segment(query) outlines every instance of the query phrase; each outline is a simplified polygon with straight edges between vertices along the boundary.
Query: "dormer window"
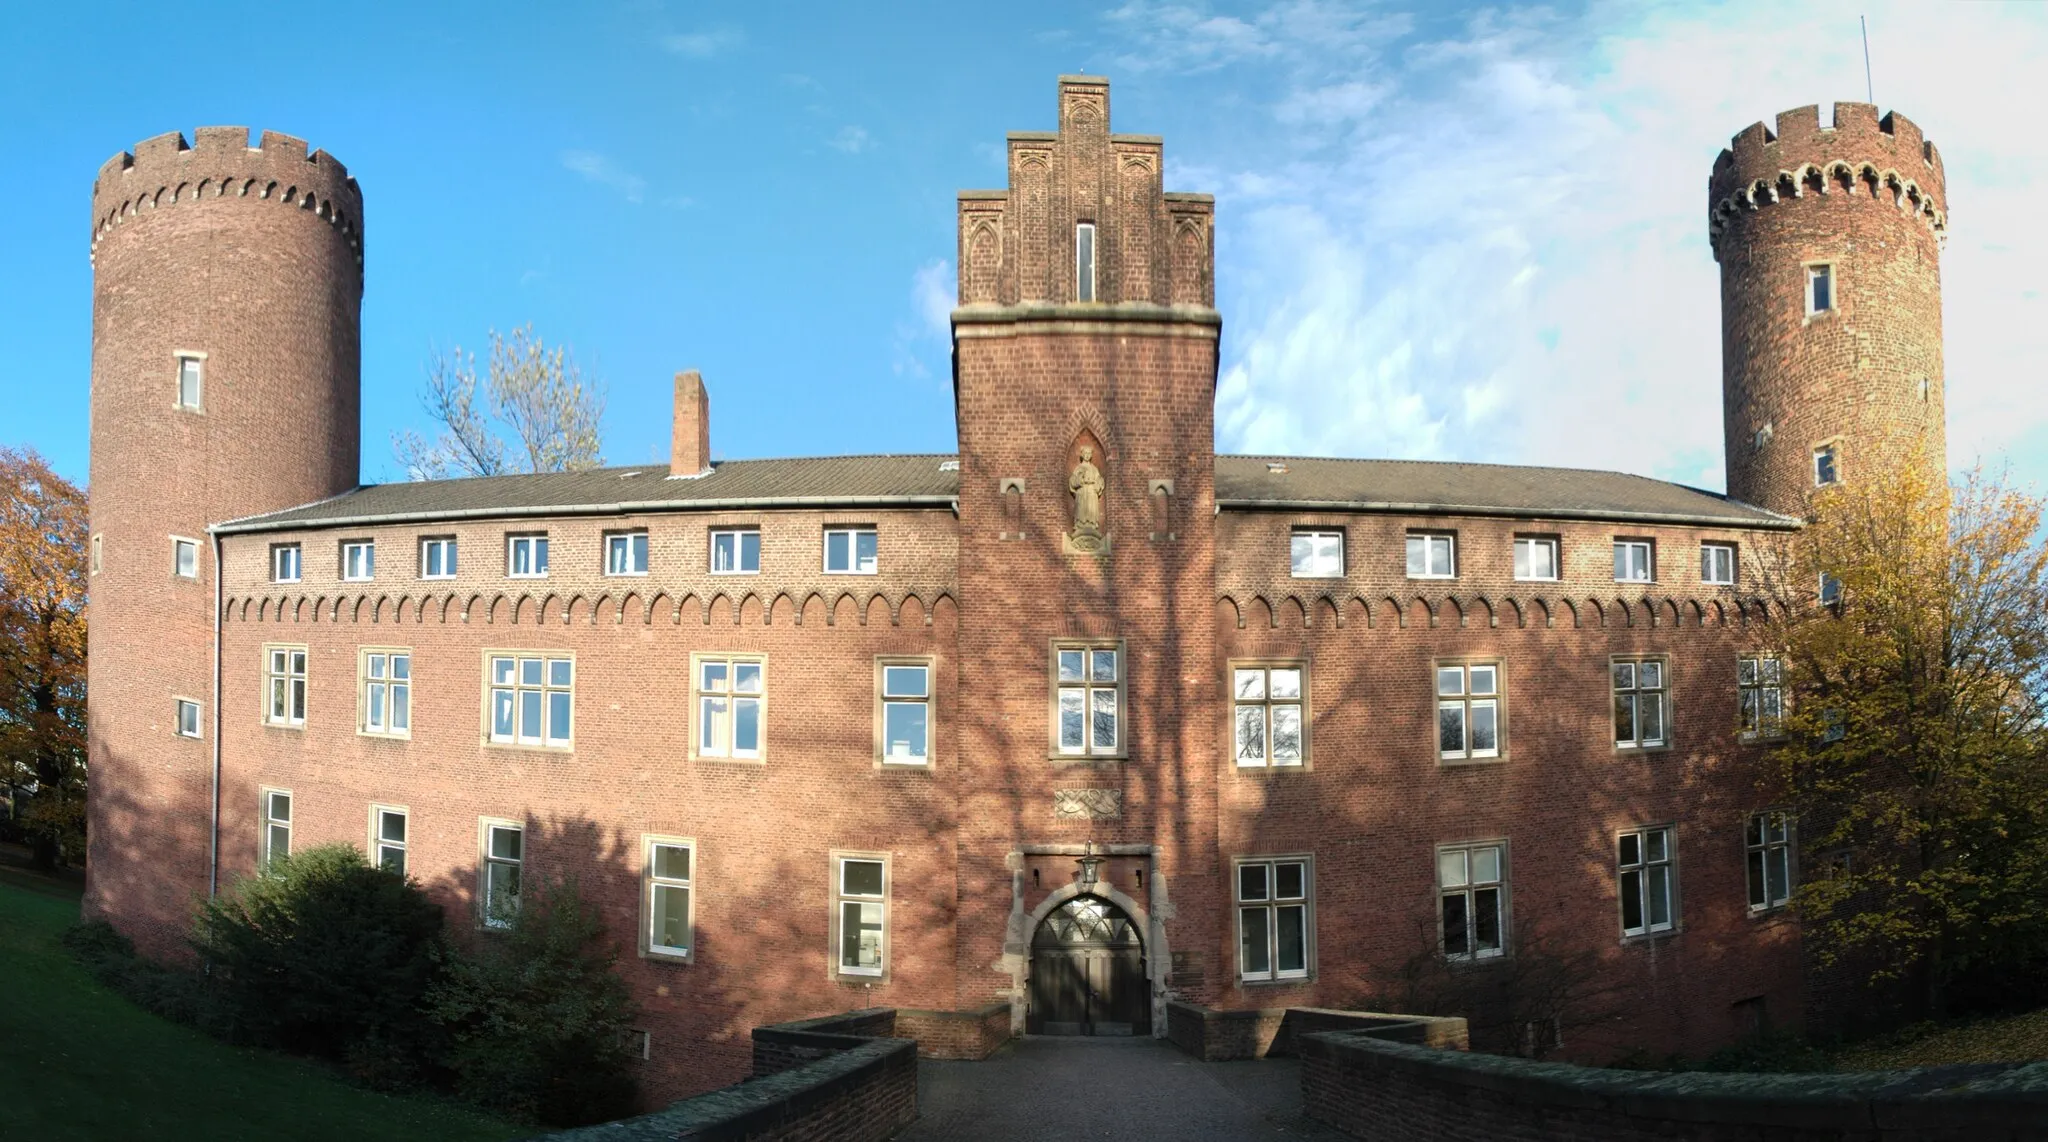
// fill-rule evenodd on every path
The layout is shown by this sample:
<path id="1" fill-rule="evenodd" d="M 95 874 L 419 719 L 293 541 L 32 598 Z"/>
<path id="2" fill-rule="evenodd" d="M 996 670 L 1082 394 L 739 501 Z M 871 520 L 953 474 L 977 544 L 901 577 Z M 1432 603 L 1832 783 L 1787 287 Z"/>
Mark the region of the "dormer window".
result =
<path id="1" fill-rule="evenodd" d="M 1076 300 L 1082 302 L 1092 302 L 1096 300 L 1096 284 L 1095 225 L 1091 223 L 1081 223 L 1076 226 L 1075 246 L 1076 256 Z"/>

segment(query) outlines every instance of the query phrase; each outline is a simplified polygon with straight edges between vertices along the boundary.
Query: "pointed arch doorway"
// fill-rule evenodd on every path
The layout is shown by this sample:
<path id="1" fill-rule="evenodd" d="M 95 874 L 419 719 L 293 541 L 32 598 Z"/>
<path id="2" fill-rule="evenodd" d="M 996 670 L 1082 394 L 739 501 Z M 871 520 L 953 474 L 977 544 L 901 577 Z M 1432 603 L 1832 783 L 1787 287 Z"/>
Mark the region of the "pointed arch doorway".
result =
<path id="1" fill-rule="evenodd" d="M 1028 1033 L 1054 1035 L 1143 1036 L 1151 1033 L 1151 1001 L 1142 936 L 1128 914 L 1107 899 L 1081 894 L 1054 909 L 1041 921 L 1031 940 L 1030 1001 L 1025 1024 Z"/>

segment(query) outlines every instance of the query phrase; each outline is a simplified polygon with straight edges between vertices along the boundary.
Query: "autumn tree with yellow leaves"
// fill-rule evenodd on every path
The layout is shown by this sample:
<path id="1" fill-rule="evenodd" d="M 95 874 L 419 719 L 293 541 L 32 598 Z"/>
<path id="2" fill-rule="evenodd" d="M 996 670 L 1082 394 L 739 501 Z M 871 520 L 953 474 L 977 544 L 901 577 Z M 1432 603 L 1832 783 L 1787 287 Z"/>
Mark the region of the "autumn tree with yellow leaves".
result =
<path id="1" fill-rule="evenodd" d="M 88 510 L 85 492 L 55 473 L 38 453 L 0 447 L 0 782 L 17 809 L 17 825 L 43 868 L 84 860 L 86 761 L 85 695 Z"/>
<path id="2" fill-rule="evenodd" d="M 1783 656 L 1787 700 L 1769 767 L 1798 816 L 1804 867 L 1797 895 L 1809 950 L 1821 965 L 1850 964 L 1874 980 L 1914 980 L 1931 1015 L 1945 1012 L 1952 987 L 1966 980 L 1975 991 L 2039 975 L 2048 965 L 2048 739 L 2043 709 L 2048 692 L 2048 550 L 2042 539 L 2043 502 L 1979 472 L 1951 488 L 1933 465 L 1914 460 L 1816 494 L 1812 521 L 1765 562 L 1783 624 L 1763 628 L 1764 647 Z"/>

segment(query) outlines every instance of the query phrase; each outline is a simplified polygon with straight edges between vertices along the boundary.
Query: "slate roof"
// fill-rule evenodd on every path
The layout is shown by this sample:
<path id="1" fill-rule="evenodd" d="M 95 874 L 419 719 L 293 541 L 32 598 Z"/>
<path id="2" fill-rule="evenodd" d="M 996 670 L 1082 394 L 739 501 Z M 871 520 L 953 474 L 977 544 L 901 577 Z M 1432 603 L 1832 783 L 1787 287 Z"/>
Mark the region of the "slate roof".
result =
<path id="1" fill-rule="evenodd" d="M 958 496 L 957 457 L 940 453 L 720 461 L 707 475 L 670 479 L 665 465 L 602 468 L 585 472 L 453 479 L 366 486 L 327 500 L 217 525 L 221 533 L 411 521 L 619 514 L 715 508 L 947 506 Z M 1214 481 L 1219 507 L 1251 510 L 1333 510 L 1596 519 L 1753 527 L 1791 527 L 1797 521 L 1703 490 L 1628 474 L 1586 470 L 1443 462 L 1219 455 Z"/>

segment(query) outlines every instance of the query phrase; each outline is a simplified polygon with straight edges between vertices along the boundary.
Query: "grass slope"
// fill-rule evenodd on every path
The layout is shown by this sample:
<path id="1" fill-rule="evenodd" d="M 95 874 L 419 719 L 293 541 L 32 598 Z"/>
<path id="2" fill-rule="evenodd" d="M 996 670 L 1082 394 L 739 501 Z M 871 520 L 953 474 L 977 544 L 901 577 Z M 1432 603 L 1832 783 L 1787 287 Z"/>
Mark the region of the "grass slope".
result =
<path id="1" fill-rule="evenodd" d="M 2022 1014 L 1946 1024 L 1924 1024 L 1852 1046 L 1839 1053 L 1834 1060 L 1837 1070 L 1881 1070 L 1963 1063 L 2027 1062 L 2048 1059 L 2048 1008 Z"/>
<path id="2" fill-rule="evenodd" d="M 234 1048 L 144 1012 L 91 980 L 59 947 L 59 934 L 79 915 L 76 889 L 0 866 L 0 1138 L 61 1142 L 105 1139 L 275 1142 L 279 1139 L 486 1142 L 532 1135 L 533 1130 L 493 1120 L 449 1103 L 384 1095 L 351 1086 L 316 1065 L 262 1051 Z"/>

